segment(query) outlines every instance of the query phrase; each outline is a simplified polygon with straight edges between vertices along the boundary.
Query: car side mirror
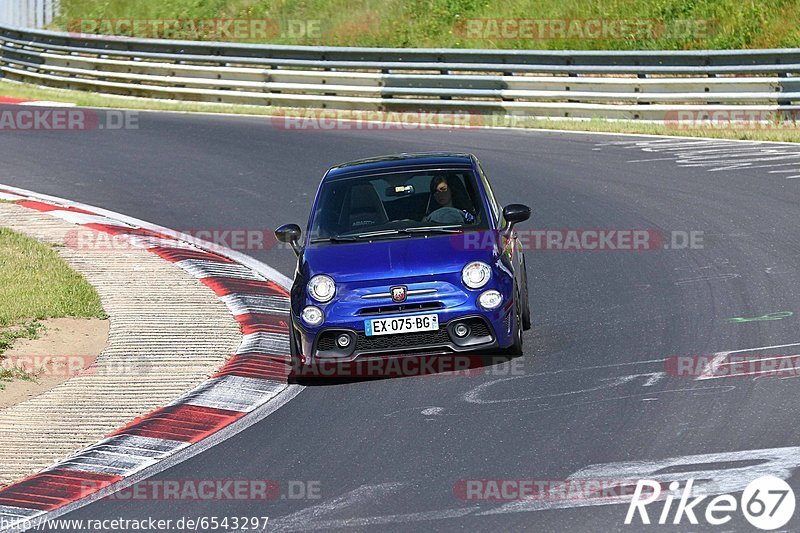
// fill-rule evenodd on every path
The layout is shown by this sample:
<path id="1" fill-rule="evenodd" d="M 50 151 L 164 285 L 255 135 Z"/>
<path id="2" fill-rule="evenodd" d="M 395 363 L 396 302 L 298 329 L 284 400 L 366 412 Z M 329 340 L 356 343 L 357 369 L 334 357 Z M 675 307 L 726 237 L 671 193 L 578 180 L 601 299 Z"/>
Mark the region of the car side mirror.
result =
<path id="1" fill-rule="evenodd" d="M 517 223 L 522 222 L 529 219 L 531 215 L 531 208 L 521 204 L 508 204 L 503 210 L 503 217 L 508 222 L 509 230 Z"/>
<path id="2" fill-rule="evenodd" d="M 299 242 L 301 235 L 301 228 L 296 224 L 284 224 L 275 230 L 275 235 L 278 241 L 290 244 L 295 253 L 299 256 L 300 252 Z"/>

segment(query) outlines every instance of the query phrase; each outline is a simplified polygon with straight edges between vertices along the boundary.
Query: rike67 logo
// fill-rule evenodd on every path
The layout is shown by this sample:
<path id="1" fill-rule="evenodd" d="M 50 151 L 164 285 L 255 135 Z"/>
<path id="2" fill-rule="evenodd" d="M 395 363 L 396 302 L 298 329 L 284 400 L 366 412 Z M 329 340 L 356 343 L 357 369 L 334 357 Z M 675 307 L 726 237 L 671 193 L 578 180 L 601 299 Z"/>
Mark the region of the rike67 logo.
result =
<path id="1" fill-rule="evenodd" d="M 722 525 L 728 523 L 740 511 L 751 525 L 761 530 L 771 531 L 785 526 L 793 516 L 796 504 L 795 494 L 789 484 L 777 477 L 768 475 L 760 477 L 749 483 L 743 491 L 739 500 L 730 494 L 720 494 L 709 500 L 708 494 L 691 497 L 695 479 L 689 479 L 681 492 L 679 481 L 672 481 L 667 487 L 668 493 L 662 495 L 662 484 L 653 480 L 639 480 L 637 484 L 624 521 L 625 525 L 657 523 L 661 525 L 670 524 L 675 525 L 689 523 L 695 525 L 701 523 L 697 517 L 704 518 L 707 525 Z M 647 507 L 657 501 L 664 501 L 660 511 L 655 505 Z M 704 507 L 704 513 L 700 514 L 701 503 Z M 657 511 L 653 517 L 648 512 Z"/>

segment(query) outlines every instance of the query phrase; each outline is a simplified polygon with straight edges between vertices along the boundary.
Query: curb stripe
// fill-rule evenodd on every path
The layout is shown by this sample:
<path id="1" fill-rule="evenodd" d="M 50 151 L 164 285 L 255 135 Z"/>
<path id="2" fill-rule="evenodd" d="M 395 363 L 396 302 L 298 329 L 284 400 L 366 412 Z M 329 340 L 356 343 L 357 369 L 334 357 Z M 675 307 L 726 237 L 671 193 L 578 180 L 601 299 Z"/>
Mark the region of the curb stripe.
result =
<path id="1" fill-rule="evenodd" d="M 27 102 L 32 102 L 29 100 L 21 99 L 12 97 L 4 96 L 0 96 L 0 104 L 19 104 Z"/>
<path id="2" fill-rule="evenodd" d="M 195 277 L 200 279 L 210 277 L 228 277 L 254 281 L 264 281 L 261 276 L 244 266 L 233 263 L 229 264 L 225 264 L 205 259 L 191 259 L 174 263 Z"/>
<path id="3" fill-rule="evenodd" d="M 244 355 L 237 355 L 216 374 L 216 376 L 223 376 L 228 375 L 261 379 L 270 379 L 280 381 L 286 381 L 291 373 L 291 365 L 288 361 L 265 354 L 248 354 Z"/>
<path id="4" fill-rule="evenodd" d="M 282 297 L 263 295 L 237 294 L 229 294 L 220 298 L 228 307 L 234 316 L 247 314 L 272 315 L 284 315 L 288 317 L 290 302 L 286 297 Z"/>
<path id="5" fill-rule="evenodd" d="M 289 293 L 277 284 L 269 280 L 261 280 L 255 281 L 211 276 L 211 277 L 202 278 L 201 282 L 213 290 L 219 296 L 226 296 L 232 294 L 263 295 L 270 295 L 287 298 L 289 297 Z"/>
<path id="6" fill-rule="evenodd" d="M 50 470 L 32 476 L 16 484 L 4 489 L 0 495 L 0 505 L 19 506 L 24 504 L 25 508 L 35 509 L 45 511 L 54 509 L 66 503 L 83 497 L 99 489 L 121 480 L 121 476 L 65 470 Z"/>
<path id="7" fill-rule="evenodd" d="M 181 403 L 195 406 L 243 412 L 250 412 L 285 389 L 288 384 L 254 378 L 229 375 L 214 378 L 199 388 L 179 400 Z"/>
<path id="8" fill-rule="evenodd" d="M 242 328 L 242 331 L 245 336 L 261 332 L 287 335 L 287 331 L 289 327 L 289 312 L 277 315 L 258 313 L 249 313 L 236 315 L 235 318 Z"/>
<path id="9" fill-rule="evenodd" d="M 143 248 L 180 267 L 220 296 L 243 329 L 243 340 L 237 351 L 213 377 L 171 404 L 134 420 L 105 439 L 38 473 L 10 486 L 0 489 L 0 518 L 11 526 L 60 508 L 113 485 L 212 435 L 290 389 L 288 380 L 291 370 L 288 354 L 289 292 L 276 282 L 265 278 L 259 271 L 274 271 L 236 252 L 214 253 L 211 249 L 219 249 L 205 242 L 178 238 L 179 234 L 169 235 L 169 230 L 154 231 L 112 218 L 115 214 L 102 210 L 100 215 L 79 207 L 58 205 L 58 201 L 50 203 L 12 192 L 0 190 L 0 197 L 95 231 L 129 238 L 132 245 Z M 285 280 L 278 272 L 268 274 Z"/>
<path id="10" fill-rule="evenodd" d="M 154 246 L 149 250 L 166 260 L 175 263 L 186 260 L 195 259 L 200 259 L 211 260 L 226 263 L 233 263 L 233 261 L 220 255 L 213 254 L 189 247 L 183 248 L 176 247 L 172 248 L 160 246 Z M 180 241 L 174 241 L 177 243 Z"/>
<path id="11" fill-rule="evenodd" d="M 71 207 L 62 207 L 34 200 L 23 200 L 16 203 L 20 206 L 36 210 L 41 212 L 68 211 L 90 215 L 93 214 L 88 211 L 82 209 Z"/>
<path id="12" fill-rule="evenodd" d="M 279 334 L 277 333 L 258 332 L 244 335 L 243 342 L 235 354 L 255 353 L 272 353 L 289 355 L 289 337 L 288 333 Z"/>
<path id="13" fill-rule="evenodd" d="M 229 424 L 246 413 L 200 406 L 177 404 L 159 409 L 143 417 L 115 434 L 120 435 L 124 434 L 160 438 L 188 442 L 196 442 Z"/>

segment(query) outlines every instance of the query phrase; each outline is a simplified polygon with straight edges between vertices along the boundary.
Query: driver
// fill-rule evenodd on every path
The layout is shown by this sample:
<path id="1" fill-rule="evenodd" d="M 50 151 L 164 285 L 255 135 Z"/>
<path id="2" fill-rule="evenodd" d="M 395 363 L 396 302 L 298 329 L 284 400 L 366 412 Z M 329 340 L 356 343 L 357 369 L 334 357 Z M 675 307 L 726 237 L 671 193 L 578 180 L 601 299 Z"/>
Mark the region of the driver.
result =
<path id="1" fill-rule="evenodd" d="M 467 210 L 457 208 L 453 203 L 453 193 L 446 176 L 440 175 L 432 179 L 430 187 L 434 202 L 434 210 L 423 219 L 423 222 L 433 222 L 443 224 L 471 224 L 475 222 L 475 216 Z"/>

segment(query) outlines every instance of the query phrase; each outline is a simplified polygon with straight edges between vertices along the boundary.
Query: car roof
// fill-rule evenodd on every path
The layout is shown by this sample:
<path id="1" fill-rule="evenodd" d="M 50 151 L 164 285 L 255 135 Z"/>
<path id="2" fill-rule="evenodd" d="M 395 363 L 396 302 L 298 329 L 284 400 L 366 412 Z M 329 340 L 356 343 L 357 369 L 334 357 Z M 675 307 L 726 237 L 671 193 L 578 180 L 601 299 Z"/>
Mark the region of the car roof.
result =
<path id="1" fill-rule="evenodd" d="M 429 168 L 471 168 L 473 155 L 466 153 L 442 152 L 427 152 L 425 153 L 403 153 L 369 158 L 342 163 L 329 169 L 325 176 L 325 181 L 370 174 L 378 172 L 411 170 Z"/>

